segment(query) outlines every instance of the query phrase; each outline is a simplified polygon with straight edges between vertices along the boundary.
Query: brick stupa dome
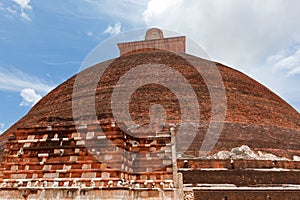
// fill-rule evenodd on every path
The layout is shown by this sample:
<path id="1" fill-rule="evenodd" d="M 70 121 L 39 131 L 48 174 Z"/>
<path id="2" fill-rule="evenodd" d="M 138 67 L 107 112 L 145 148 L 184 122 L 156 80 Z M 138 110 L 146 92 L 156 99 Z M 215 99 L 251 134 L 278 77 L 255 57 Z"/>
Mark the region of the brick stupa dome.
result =
<path id="1" fill-rule="evenodd" d="M 114 172 L 104 165 L 106 159 L 102 160 L 96 159 L 91 149 L 87 149 L 76 139 L 77 133 L 74 120 L 80 119 L 87 122 L 82 128 L 82 135 L 94 138 L 100 138 L 95 128 L 95 124 L 99 123 L 107 138 L 114 134 L 127 134 L 120 129 L 122 123 L 115 122 L 111 107 L 111 100 L 114 87 L 125 73 L 139 65 L 148 64 L 150 59 L 152 64 L 165 65 L 177 71 L 187 79 L 195 92 L 199 105 L 199 110 L 190 110 L 200 113 L 200 122 L 198 132 L 187 151 L 182 153 L 183 158 L 199 157 L 199 150 L 212 117 L 211 108 L 211 98 L 205 82 L 199 73 L 187 60 L 191 60 L 203 69 L 210 71 L 209 65 L 216 65 L 222 78 L 225 89 L 227 102 L 226 115 L 224 121 L 215 123 L 224 123 L 223 130 L 217 143 L 209 155 L 212 155 L 221 151 L 229 151 L 233 148 L 245 145 L 255 152 L 271 153 L 279 157 L 284 157 L 290 159 L 294 156 L 300 156 L 300 114 L 281 98 L 264 86 L 241 72 L 221 64 L 185 54 L 185 37 L 170 38 L 162 39 L 162 32 L 151 30 L 157 33 L 157 39 L 147 35 L 148 40 L 136 44 L 128 43 L 119 44 L 122 56 L 112 60 L 97 64 L 79 73 L 83 75 L 81 80 L 83 85 L 78 98 L 72 99 L 74 84 L 76 80 L 76 75 L 60 85 L 40 100 L 28 113 L 1 136 L 2 150 L 1 177 L 12 187 L 19 186 L 26 187 L 26 179 L 32 180 L 32 184 L 40 179 L 39 188 L 45 179 L 50 185 L 51 179 L 57 179 L 59 186 L 71 187 L 74 182 L 74 178 L 85 178 L 86 187 L 93 185 L 90 179 L 117 177 L 130 180 L 133 175 L 129 173 L 125 176 L 122 172 Z M 178 100 L 172 91 L 165 87 L 157 84 L 147 84 L 135 91 L 131 97 L 129 109 L 132 120 L 141 126 L 150 124 L 149 110 L 152 105 L 159 104 L 166 109 L 166 133 L 170 124 L 180 125 L 180 108 Z M 73 118 L 72 103 L 84 104 L 89 94 L 89 85 L 93 79 L 99 80 L 95 94 L 95 108 L 97 120 L 84 111 L 78 111 L 77 119 Z M 156 171 L 157 180 L 170 179 L 162 176 L 172 174 L 172 170 L 166 168 Z M 108 65 L 101 77 L 96 77 L 104 65 Z M 125 147 L 111 136 L 113 142 L 119 147 Z M 13 183 L 13 179 L 24 179 L 23 183 Z M 109 187 L 109 180 L 102 185 Z M 178 88 L 185 86 L 178 83 Z M 107 176 L 103 172 L 108 172 L 111 174 Z M 59 183 L 59 178 L 65 180 Z M 144 47 L 133 48 L 140 45 Z M 177 45 L 172 45 L 174 40 Z M 140 177 L 135 179 L 144 180 Z M 66 183 L 67 179 L 71 183 Z M 157 173 L 162 175 L 158 177 Z"/>
<path id="2" fill-rule="evenodd" d="M 246 75 L 236 70 L 215 62 L 223 79 L 226 91 L 227 103 L 227 109 L 224 129 L 214 152 L 221 150 L 227 150 L 242 145 L 247 145 L 253 149 L 262 150 L 275 153 L 282 156 L 292 156 L 296 153 L 300 146 L 297 142 L 300 138 L 300 114 L 283 100 L 267 88 Z M 201 132 L 205 133 L 205 124 L 210 121 L 210 115 L 211 105 L 209 92 L 203 80 L 199 74 L 183 57 L 187 57 L 194 60 L 200 65 L 209 66 L 211 61 L 204 60 L 190 55 L 183 55 L 179 56 L 170 52 L 155 50 L 126 55 L 112 61 L 109 67 L 105 72 L 98 85 L 96 95 L 96 111 L 99 120 L 113 120 L 110 102 L 113 89 L 120 77 L 130 70 L 138 65 L 146 63 L 151 59 L 154 62 L 167 65 L 175 69 L 184 75 L 192 85 L 198 96 L 201 117 L 200 118 L 203 130 L 199 131 L 199 137 L 195 142 L 195 147 L 200 145 L 202 139 Z M 73 85 L 77 76 L 74 76 L 53 90 L 41 100 L 20 120 L 2 135 L 2 139 L 11 134 L 18 128 L 28 128 L 38 126 L 62 125 L 72 123 L 73 119 L 72 106 L 72 99 Z M 132 118 L 142 125 L 149 123 L 149 108 L 151 104 L 162 104 L 168 112 L 168 123 L 179 123 L 180 111 L 178 101 L 172 92 L 166 88 L 156 85 L 150 85 L 139 88 L 134 94 L 130 106 Z M 84 81 L 88 85 L 91 78 L 102 67 L 104 63 L 92 66 L 92 67 L 81 73 L 86 73 Z M 85 101 L 85 92 L 83 89 L 82 94 L 82 99 L 76 99 L 75 101 Z M 142 102 L 143 107 L 139 106 Z"/>

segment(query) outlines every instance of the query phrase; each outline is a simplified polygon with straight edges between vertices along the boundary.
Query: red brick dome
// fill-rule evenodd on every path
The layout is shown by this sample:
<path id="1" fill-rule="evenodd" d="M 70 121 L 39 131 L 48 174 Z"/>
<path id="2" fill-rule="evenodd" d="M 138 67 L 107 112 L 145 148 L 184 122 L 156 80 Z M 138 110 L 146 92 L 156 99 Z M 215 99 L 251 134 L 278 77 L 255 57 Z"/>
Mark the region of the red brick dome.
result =
<path id="1" fill-rule="evenodd" d="M 239 199 L 243 196 L 249 198 L 293 198 L 299 194 L 300 144 L 300 114 L 278 96 L 262 85 L 244 74 L 224 65 L 185 54 L 185 37 L 163 38 L 163 33 L 158 29 L 150 29 L 146 35 L 146 41 L 119 43 L 120 57 L 94 65 L 82 71 L 60 85 L 39 101 L 26 115 L 0 136 L 0 195 L 13 199 L 22 197 L 32 199 L 82 198 L 121 199 L 206 199 Z M 210 155 L 202 154 L 209 151 Z"/>
<path id="2" fill-rule="evenodd" d="M 211 98 L 205 82 L 201 76 L 187 60 L 191 59 L 200 66 L 216 65 L 221 75 L 225 87 L 227 103 L 226 117 L 224 121 L 215 123 L 224 123 L 224 127 L 217 143 L 212 153 L 222 150 L 226 150 L 243 145 L 247 145 L 253 149 L 273 153 L 279 156 L 290 157 L 294 155 L 300 155 L 300 114 L 283 100 L 267 88 L 246 75 L 229 67 L 189 55 L 149 49 L 148 51 L 132 53 L 103 63 L 97 64 L 78 74 L 83 74 L 81 94 L 73 102 L 80 102 L 84 104 L 88 94 L 89 85 L 93 79 L 99 80 L 95 94 L 95 109 L 98 120 L 113 120 L 111 105 L 112 92 L 119 79 L 128 71 L 139 65 L 146 64 L 150 61 L 156 64 L 162 64 L 174 69 L 185 77 L 191 85 L 197 96 L 200 110 L 190 110 L 200 113 L 200 123 L 197 135 L 186 154 L 198 156 L 198 152 L 211 119 Z M 2 139 L 6 139 L 18 128 L 59 125 L 66 126 L 73 123 L 72 102 L 73 86 L 77 77 L 74 76 L 57 87 L 36 104 L 26 115 L 3 134 Z M 166 109 L 166 123 L 173 124 L 180 123 L 180 108 L 178 100 L 171 90 L 159 84 L 147 84 L 137 89 L 131 97 L 129 109 L 132 120 L 141 126 L 150 124 L 149 110 L 152 105 L 159 104 Z M 92 117 L 87 113 L 79 111 L 79 117 L 88 121 Z M 109 65 L 101 77 L 95 77 L 104 65 Z M 178 83 L 179 88 L 184 86 Z M 210 71 L 209 66 L 206 70 Z"/>

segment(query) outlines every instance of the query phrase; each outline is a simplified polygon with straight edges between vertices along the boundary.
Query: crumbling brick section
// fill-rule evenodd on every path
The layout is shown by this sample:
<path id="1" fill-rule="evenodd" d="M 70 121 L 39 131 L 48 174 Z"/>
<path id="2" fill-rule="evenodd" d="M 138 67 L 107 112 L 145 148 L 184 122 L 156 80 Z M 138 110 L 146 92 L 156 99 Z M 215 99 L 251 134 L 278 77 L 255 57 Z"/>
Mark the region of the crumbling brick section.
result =
<path id="1" fill-rule="evenodd" d="M 0 186 L 3 191 L 11 189 L 21 189 L 32 190 L 60 188 L 65 190 L 92 189 L 117 189 L 124 190 L 135 189 L 148 191 L 154 188 L 167 189 L 172 189 L 174 185 L 172 178 L 172 168 L 168 165 L 162 165 L 166 162 L 171 163 L 171 159 L 170 138 L 169 134 L 155 136 L 147 136 L 143 138 L 134 138 L 120 130 L 117 124 L 108 120 L 102 120 L 79 125 L 75 126 L 74 122 L 65 123 L 64 125 L 42 126 L 36 126 L 25 128 L 18 128 L 14 138 L 10 138 L 6 144 L 1 167 L 0 182 Z M 138 156 L 133 154 L 135 152 L 139 152 Z M 9 193 L 8 195 L 12 196 L 16 193 Z M 99 130 L 99 125 L 102 127 L 102 131 Z"/>

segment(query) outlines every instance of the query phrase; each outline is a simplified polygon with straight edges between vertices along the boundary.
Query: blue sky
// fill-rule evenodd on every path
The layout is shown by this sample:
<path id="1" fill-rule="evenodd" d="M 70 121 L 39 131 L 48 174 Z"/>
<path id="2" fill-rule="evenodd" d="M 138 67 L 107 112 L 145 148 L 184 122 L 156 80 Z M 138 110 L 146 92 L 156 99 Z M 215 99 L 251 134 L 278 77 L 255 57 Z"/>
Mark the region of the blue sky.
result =
<path id="1" fill-rule="evenodd" d="M 263 2 L 256 0 L 213 0 L 163 0 L 121 0 L 117 1 L 103 0 L 0 0 L 0 133 L 6 129 L 27 113 L 34 103 L 52 89 L 73 75 L 77 73 L 82 62 L 93 48 L 105 40 L 121 32 L 137 28 L 143 28 L 155 26 L 176 31 L 191 38 L 202 46 L 212 59 L 236 68 L 264 84 L 291 104 L 296 109 L 300 111 L 300 28 L 298 20 L 300 16 L 300 1 L 286 0 L 267 0 Z"/>

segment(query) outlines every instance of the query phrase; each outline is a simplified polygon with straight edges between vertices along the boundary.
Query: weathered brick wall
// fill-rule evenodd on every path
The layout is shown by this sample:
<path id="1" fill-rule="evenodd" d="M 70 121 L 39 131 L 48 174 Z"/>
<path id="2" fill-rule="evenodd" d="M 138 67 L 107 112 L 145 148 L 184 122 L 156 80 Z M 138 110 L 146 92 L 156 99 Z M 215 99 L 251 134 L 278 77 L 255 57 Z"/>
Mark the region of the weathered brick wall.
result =
<path id="1" fill-rule="evenodd" d="M 170 136 L 160 137 L 152 136 L 154 137 L 135 138 L 122 132 L 116 124 L 106 120 L 101 122 L 93 122 L 79 126 L 77 130 L 74 124 L 50 126 L 44 127 L 38 126 L 30 128 L 20 128 L 15 133 L 15 137 L 10 139 L 6 144 L 6 148 L 1 165 L 1 175 L 0 183 L 2 188 L 30 187 L 92 187 L 119 187 L 121 186 L 128 187 L 155 188 L 171 187 L 172 183 L 172 167 L 163 163 L 167 162 L 171 163 L 171 147 L 166 145 L 170 142 Z M 132 157 L 130 152 L 138 152 L 139 156 Z M 104 132 L 99 131 L 99 124 Z M 164 144 L 158 141 L 164 139 Z"/>
<path id="2" fill-rule="evenodd" d="M 182 171 L 183 175 L 183 180 L 184 184 L 191 184 L 195 185 L 200 184 L 233 184 L 237 186 L 244 186 L 267 185 L 272 185 L 293 184 L 300 185 L 300 171 L 272 171 L 250 170 L 193 170 L 189 171 Z"/>
<path id="3" fill-rule="evenodd" d="M 92 188 L 78 189 L 54 188 L 50 188 L 42 190 L 22 188 L 17 189 L 5 190 L 0 190 L 0 195 L 2 200 L 15 199 L 63 199 L 67 200 L 82 199 L 92 199 L 115 200 L 134 200 L 138 199 L 143 200 L 166 200 L 175 199 L 175 190 L 154 190 L 150 189 L 146 190 L 132 190 L 121 188 L 100 189 L 98 188 L 90 189 Z"/>
<path id="4" fill-rule="evenodd" d="M 300 162 L 298 161 L 290 161 L 278 160 L 274 161 L 270 160 L 234 160 L 234 164 L 233 165 L 231 164 L 231 160 L 228 159 L 224 160 L 220 160 L 198 159 L 178 159 L 177 164 L 178 164 L 178 168 L 189 168 L 193 169 L 210 168 L 221 168 L 232 169 L 232 166 L 236 169 L 255 169 L 253 168 L 262 169 L 280 168 L 287 169 L 300 169 Z M 184 161 L 188 161 L 185 165 Z"/>
<path id="5" fill-rule="evenodd" d="M 195 200 L 300 200 L 300 190 L 296 191 L 282 190 L 278 191 L 274 190 L 270 191 L 271 190 L 265 190 L 260 191 L 254 190 L 251 191 L 247 190 L 227 190 L 223 191 L 217 190 L 195 190 L 194 192 Z"/>

